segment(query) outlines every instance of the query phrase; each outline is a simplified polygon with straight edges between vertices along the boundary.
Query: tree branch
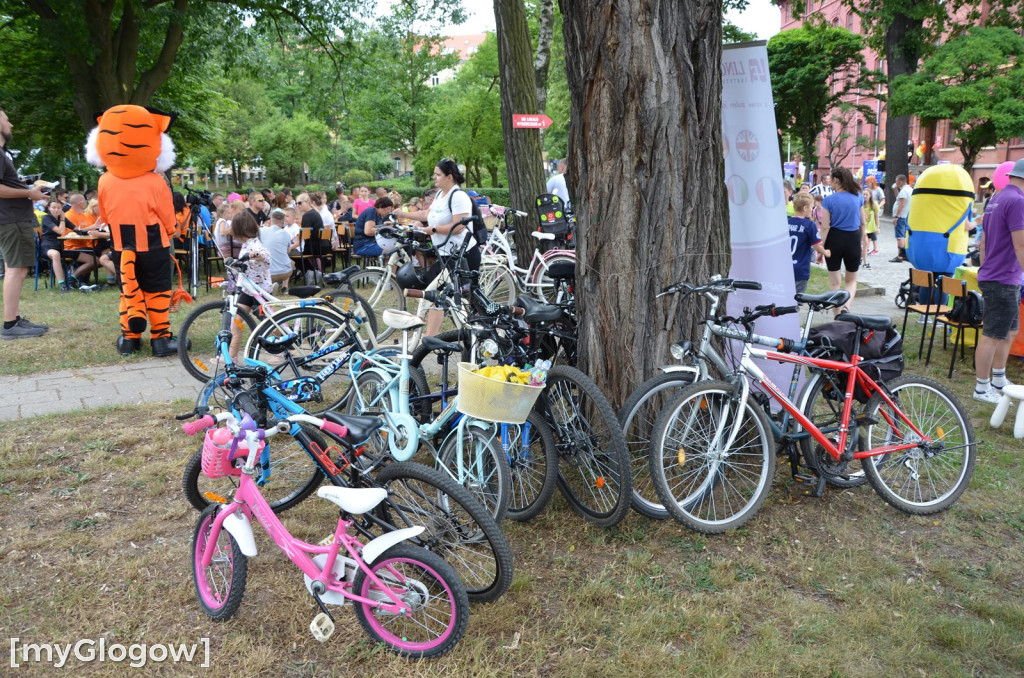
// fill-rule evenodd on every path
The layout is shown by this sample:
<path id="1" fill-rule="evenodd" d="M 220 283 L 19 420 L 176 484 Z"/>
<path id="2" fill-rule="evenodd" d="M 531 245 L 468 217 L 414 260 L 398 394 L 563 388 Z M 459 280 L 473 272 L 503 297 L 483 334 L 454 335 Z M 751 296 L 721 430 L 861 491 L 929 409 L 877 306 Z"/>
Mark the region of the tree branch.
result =
<path id="1" fill-rule="evenodd" d="M 177 16 L 170 18 L 161 51 L 153 65 L 141 77 L 138 84 L 128 100 L 132 103 L 142 105 L 147 104 L 155 92 L 166 80 L 169 75 L 179 48 L 182 43 L 184 35 L 184 19 L 188 6 L 188 0 L 174 0 L 174 11 Z"/>

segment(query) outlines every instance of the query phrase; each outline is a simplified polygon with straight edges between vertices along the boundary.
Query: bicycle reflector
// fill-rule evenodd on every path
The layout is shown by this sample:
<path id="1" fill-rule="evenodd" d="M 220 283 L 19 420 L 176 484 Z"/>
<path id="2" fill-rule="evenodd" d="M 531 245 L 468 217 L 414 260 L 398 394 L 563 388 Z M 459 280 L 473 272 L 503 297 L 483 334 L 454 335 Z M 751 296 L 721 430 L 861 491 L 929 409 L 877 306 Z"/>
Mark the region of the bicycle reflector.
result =
<path id="1" fill-rule="evenodd" d="M 215 493 L 211 492 L 205 492 L 203 496 L 210 501 L 215 502 L 222 504 L 228 503 L 227 499 Z"/>
<path id="2" fill-rule="evenodd" d="M 684 448 L 680 447 L 677 451 L 677 460 L 679 465 L 681 466 L 685 465 L 686 461 L 686 454 Z"/>

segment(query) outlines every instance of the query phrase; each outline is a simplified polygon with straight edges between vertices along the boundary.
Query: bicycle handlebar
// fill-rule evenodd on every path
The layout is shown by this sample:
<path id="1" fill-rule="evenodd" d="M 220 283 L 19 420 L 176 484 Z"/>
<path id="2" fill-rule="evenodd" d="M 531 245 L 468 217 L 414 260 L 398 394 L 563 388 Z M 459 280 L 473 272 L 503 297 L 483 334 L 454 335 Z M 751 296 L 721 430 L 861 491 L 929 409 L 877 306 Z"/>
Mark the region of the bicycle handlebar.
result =
<path id="1" fill-rule="evenodd" d="M 281 421 L 275 426 L 265 429 L 254 429 L 267 437 L 284 432 L 290 428 L 288 424 L 301 422 L 310 424 L 339 437 L 344 437 L 348 431 L 344 425 L 304 414 L 294 414 Z M 237 438 L 240 431 L 244 430 L 245 419 L 240 423 L 235 415 L 230 412 L 223 412 L 215 416 L 208 414 L 196 421 L 183 424 L 182 428 L 187 435 L 192 436 L 213 426 L 220 421 L 227 421 Z"/>
<path id="2" fill-rule="evenodd" d="M 729 292 L 740 289 L 749 290 L 762 290 L 761 282 L 745 280 L 737 280 L 729 278 L 723 278 L 721 279 L 712 279 L 708 284 L 700 286 L 694 286 L 687 282 L 680 282 L 670 285 L 662 290 L 656 297 L 660 297 L 684 291 L 688 294 L 695 292 Z"/>

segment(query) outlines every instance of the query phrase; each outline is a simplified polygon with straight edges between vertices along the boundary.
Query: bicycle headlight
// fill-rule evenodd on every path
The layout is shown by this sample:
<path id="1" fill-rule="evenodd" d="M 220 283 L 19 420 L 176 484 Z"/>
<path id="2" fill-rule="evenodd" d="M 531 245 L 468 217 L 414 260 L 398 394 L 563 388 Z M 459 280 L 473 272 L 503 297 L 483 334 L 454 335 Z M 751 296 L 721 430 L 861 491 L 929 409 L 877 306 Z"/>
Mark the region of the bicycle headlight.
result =
<path id="1" fill-rule="evenodd" d="M 673 358 L 677 360 L 683 360 L 686 354 L 686 348 L 680 343 L 673 343 L 670 348 L 670 353 Z"/>
<path id="2" fill-rule="evenodd" d="M 492 339 L 487 339 L 480 344 L 480 354 L 486 358 L 494 358 L 498 356 L 499 352 L 499 348 L 496 342 Z"/>

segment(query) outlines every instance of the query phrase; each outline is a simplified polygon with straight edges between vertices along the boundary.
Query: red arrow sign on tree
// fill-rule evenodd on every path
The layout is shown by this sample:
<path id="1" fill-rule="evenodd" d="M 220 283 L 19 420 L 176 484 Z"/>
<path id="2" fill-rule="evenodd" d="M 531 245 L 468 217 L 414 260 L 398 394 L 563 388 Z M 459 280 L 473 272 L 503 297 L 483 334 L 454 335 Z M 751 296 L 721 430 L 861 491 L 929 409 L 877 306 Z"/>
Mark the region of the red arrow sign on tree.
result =
<path id="1" fill-rule="evenodd" d="M 542 114 L 538 115 L 524 114 L 513 114 L 513 128 L 538 129 L 543 129 L 549 127 L 553 121 L 547 116 Z"/>

